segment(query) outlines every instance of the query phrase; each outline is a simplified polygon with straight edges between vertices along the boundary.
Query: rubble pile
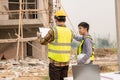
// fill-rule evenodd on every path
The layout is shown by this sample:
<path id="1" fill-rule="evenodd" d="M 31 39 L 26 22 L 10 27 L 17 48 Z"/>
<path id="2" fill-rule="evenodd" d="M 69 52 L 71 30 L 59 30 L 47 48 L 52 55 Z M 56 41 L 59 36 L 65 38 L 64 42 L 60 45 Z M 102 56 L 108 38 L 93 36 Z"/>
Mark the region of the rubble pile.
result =
<path id="1" fill-rule="evenodd" d="M 42 79 L 38 79 L 42 76 L 47 76 L 48 74 L 48 62 L 43 60 L 28 58 L 24 59 L 26 60 L 22 60 L 16 61 L 13 59 L 5 61 L 1 61 L 0 64 L 0 80 L 40 80 Z M 29 77 L 29 79 L 26 78 Z M 24 78 L 26 79 L 23 79 Z"/>

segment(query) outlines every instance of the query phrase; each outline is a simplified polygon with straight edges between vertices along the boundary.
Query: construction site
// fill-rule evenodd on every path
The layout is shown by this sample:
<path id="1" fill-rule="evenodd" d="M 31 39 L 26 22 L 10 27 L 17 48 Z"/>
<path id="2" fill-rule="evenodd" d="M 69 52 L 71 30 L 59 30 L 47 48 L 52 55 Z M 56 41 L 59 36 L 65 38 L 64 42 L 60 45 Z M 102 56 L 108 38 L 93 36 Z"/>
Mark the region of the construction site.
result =
<path id="1" fill-rule="evenodd" d="M 58 10 L 62 8 L 64 11 L 64 9 L 61 3 L 61 0 L 0 0 L 0 61 L 0 80 L 49 80 L 48 69 L 49 60 L 47 56 L 48 50 L 48 46 L 39 44 L 36 32 L 39 31 L 39 28 L 47 28 L 51 27 L 55 25 L 54 20 L 54 13 Z M 95 49 L 95 59 L 94 64 L 99 65 L 100 69 L 100 74 L 101 80 L 120 80 L 120 72 L 119 74 L 120 66 L 120 0 L 116 0 L 115 4 L 116 12 L 116 18 L 117 40 L 118 46 L 116 50 L 110 49 Z M 71 56 L 69 72 L 69 77 L 64 80 L 73 80 L 72 65 L 76 64 L 76 59 L 74 56 L 76 55 L 71 52 Z M 115 78 L 110 76 L 116 74 L 118 76 Z M 67 19 L 71 22 L 68 16 L 67 15 Z"/>

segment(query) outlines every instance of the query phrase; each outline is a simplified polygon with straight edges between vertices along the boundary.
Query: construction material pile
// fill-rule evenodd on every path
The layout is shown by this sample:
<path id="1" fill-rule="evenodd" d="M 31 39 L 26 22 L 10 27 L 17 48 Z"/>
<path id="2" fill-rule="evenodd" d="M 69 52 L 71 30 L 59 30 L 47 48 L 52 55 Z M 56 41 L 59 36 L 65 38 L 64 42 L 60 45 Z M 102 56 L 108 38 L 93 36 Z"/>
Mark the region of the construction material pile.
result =
<path id="1" fill-rule="evenodd" d="M 24 59 L 26 60 L 22 60 L 16 61 L 13 59 L 5 61 L 1 61 L 0 64 L 0 80 L 43 80 L 38 78 L 41 78 L 41 76 L 47 76 L 48 74 L 48 62 L 43 61 L 43 60 L 28 58 Z"/>

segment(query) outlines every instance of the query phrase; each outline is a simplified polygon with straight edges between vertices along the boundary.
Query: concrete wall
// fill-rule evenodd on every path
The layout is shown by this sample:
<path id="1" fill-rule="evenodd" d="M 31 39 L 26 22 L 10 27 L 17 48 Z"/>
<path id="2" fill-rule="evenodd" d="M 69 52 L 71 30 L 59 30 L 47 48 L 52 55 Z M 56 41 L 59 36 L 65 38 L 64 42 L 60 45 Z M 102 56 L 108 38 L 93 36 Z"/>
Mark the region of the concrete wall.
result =
<path id="1" fill-rule="evenodd" d="M 44 28 L 45 27 L 47 26 L 48 28 L 49 18 L 49 13 L 47 9 L 48 9 L 48 0 L 37 0 L 37 4 L 38 2 L 37 7 L 39 10 L 43 10 L 44 11 L 39 11 L 38 14 L 38 18 L 37 21 L 38 19 L 40 23 L 39 24 L 44 24 Z M 8 2 L 8 0 L 0 0 L 0 11 L 5 12 L 6 12 L 6 8 L 5 10 L 4 6 L 8 9 L 9 9 Z M 8 13 L 3 13 L 5 14 L 0 14 L 0 21 L 1 19 L 3 23 L 4 20 L 7 24 L 7 21 L 9 22 L 13 20 L 8 21 L 9 20 L 9 16 Z M 39 23 L 35 23 L 36 20 L 35 19 L 31 19 L 34 21 L 29 23 L 31 24 L 34 23 L 32 24 L 37 24 Z M 12 21 L 14 22 L 11 23 L 16 23 L 18 26 L 18 19 L 17 22 Z M 25 24 L 26 24 L 25 22 L 24 24 L 24 20 L 23 21 L 24 25 Z M 8 27 L 10 23 L 11 24 L 10 22 L 8 25 Z M 2 24 L 1 22 L 0 25 Z M 46 11 L 45 12 L 45 10 L 46 10 Z M 42 25 L 42 27 L 43 27 L 43 26 Z"/>
<path id="2" fill-rule="evenodd" d="M 6 11 L 4 7 L 4 6 L 8 8 L 8 0 L 0 0 L 0 11 L 6 12 L 4 11 Z M 5 14 L 1 15 L 0 13 L 0 20 L 8 20 L 8 14 Z"/>
<path id="3" fill-rule="evenodd" d="M 4 55 L 4 58 L 8 59 L 12 59 L 12 58 L 16 59 L 17 47 L 17 43 L 11 43 L 7 44 L 3 43 L 5 44 L 0 44 L 1 47 L 0 48 L 1 49 L 0 52 L 0 58 L 1 60 Z M 24 51 L 24 57 L 26 57 L 26 43 L 24 43 L 24 49 L 23 47 Z M 21 49 L 21 45 L 20 47 L 19 55 L 19 59 L 22 59 Z"/>
<path id="4" fill-rule="evenodd" d="M 0 44 L 0 60 L 3 55 L 5 56 L 5 58 L 10 59 L 11 58 L 15 58 L 16 57 L 17 43 L 3 43 L 5 44 Z M 43 59 L 43 58 L 46 59 L 47 57 L 47 48 L 44 46 L 40 45 L 40 43 L 33 41 L 32 40 L 32 44 L 37 47 L 37 49 L 32 46 L 32 49 L 31 47 L 32 50 L 28 50 L 32 52 L 29 52 L 33 54 L 31 55 L 36 58 Z M 0 39 L 4 39 L 17 38 L 15 35 L 15 31 L 16 33 L 18 29 L 12 28 L 14 29 L 0 29 L 0 35 L 1 33 L 0 38 Z M 36 37 L 37 28 L 28 28 L 24 29 L 24 37 L 28 37 L 26 38 L 31 37 Z M 27 51 L 28 45 L 27 47 L 27 43 L 24 43 L 24 54 L 26 58 L 27 54 L 28 53 L 29 54 Z M 21 48 L 19 52 L 20 55 L 19 55 L 21 58 Z"/>
<path id="5" fill-rule="evenodd" d="M 43 45 L 40 44 L 40 43 L 33 41 L 32 44 L 38 48 L 32 47 L 32 52 L 33 50 L 32 54 L 33 52 L 33 57 L 36 58 L 43 60 L 43 59 L 46 60 L 47 60 L 47 54 L 48 50 L 47 46 Z"/>
<path id="6" fill-rule="evenodd" d="M 34 27 L 36 25 L 36 23 L 34 23 L 34 18 L 32 22 L 27 21 L 28 22 L 28 24 L 30 23 L 31 26 L 31 23 L 34 23 L 32 26 L 32 27 L 29 28 L 29 26 L 24 26 L 24 37 L 36 37 L 36 31 L 37 31 L 38 27 L 48 27 L 49 26 L 49 15 L 48 14 L 49 12 L 46 11 L 45 13 L 45 10 L 47 10 L 48 9 L 48 0 L 38 0 L 38 5 L 37 5 L 39 10 L 44 10 L 43 12 L 39 12 L 38 17 L 40 18 L 38 20 L 39 20 L 39 24 L 42 24 L 42 25 L 37 27 L 37 28 Z M 15 32 L 17 33 L 19 31 L 16 29 L 18 27 L 18 20 L 17 20 L 17 23 L 15 24 L 16 28 L 15 27 L 13 27 L 13 25 L 10 24 L 15 23 L 14 21 L 9 23 L 7 21 L 12 21 L 12 20 L 9 20 L 8 16 L 9 17 L 8 14 L 5 15 L 5 14 L 4 15 L 0 15 L 0 26 L 3 22 L 5 24 L 8 23 L 7 25 L 4 25 L 10 27 L 10 28 L 6 28 L 6 29 L 2 28 L 0 29 L 0 34 L 2 34 L 2 35 L 0 35 L 0 39 L 9 39 L 9 38 L 16 38 L 16 36 L 14 35 Z M 46 46 L 42 46 L 40 44 L 33 41 L 32 44 L 40 49 L 39 50 L 36 50 L 34 47 L 32 47 L 32 53 L 34 53 L 32 54 L 34 58 L 35 57 L 36 58 L 42 59 L 43 58 L 43 59 L 47 59 L 47 47 Z M 9 44 L 4 44 L 5 46 L 3 48 L 0 47 L 0 51 L 1 51 L 0 54 L 2 56 L 2 55 L 5 55 L 5 57 L 7 56 L 7 57 L 9 57 L 9 58 L 14 58 L 16 54 L 17 51 L 16 52 L 17 44 L 15 43 L 13 47 L 10 47 L 8 48 L 8 46 L 10 46 Z M 5 5 L 8 8 L 8 0 L 0 0 L 0 11 L 7 11 L 4 9 L 4 7 L 2 7 Z M 27 46 L 26 46 L 26 43 L 24 43 L 24 53 L 26 55 L 27 52 L 26 52 Z M 6 48 L 6 50 L 2 51 L 3 48 Z M 3 44 L 0 44 L 1 47 Z M 3 25 L 1 27 L 5 27 Z M 12 26 L 10 27 L 10 25 Z M 13 29 L 12 31 L 11 29 Z M 12 57 L 10 57 L 11 55 Z M 2 22 L 2 21 L 4 21 Z M 44 25 L 43 25 L 44 24 Z M 21 53 L 21 52 L 20 52 Z"/>
<path id="7" fill-rule="evenodd" d="M 0 53 L 0 60 L 4 55 L 4 58 L 9 59 L 15 58 L 14 59 L 16 58 L 17 48 L 17 43 L 11 43 L 7 44 L 3 43 L 5 44 L 0 44 L 0 50 L 1 48 Z M 32 56 L 29 57 L 31 57 L 42 60 L 47 60 L 48 59 L 47 56 L 48 51 L 47 46 L 43 45 L 40 45 L 38 42 L 34 41 L 33 40 L 32 45 L 36 46 L 29 49 L 33 49 L 29 51 L 33 51 L 29 53 L 32 53 Z M 27 49 L 27 45 L 25 44 L 27 44 L 25 41 L 24 45 L 24 49 L 23 47 L 24 51 L 24 58 L 27 57 L 27 52 L 28 54 Z M 21 45 L 20 47 L 19 55 L 19 59 L 22 59 L 21 49 Z M 35 48 L 36 47 L 38 48 Z"/>
<path id="8" fill-rule="evenodd" d="M 43 10 L 42 14 L 41 11 L 39 15 L 38 15 L 40 20 L 41 20 L 44 26 L 45 27 L 49 27 L 49 18 L 48 5 L 48 0 L 39 0 L 38 2 L 38 6 L 40 7 L 37 7 L 41 10 Z"/>
<path id="9" fill-rule="evenodd" d="M 18 37 L 14 34 L 17 33 L 18 35 L 18 29 L 16 28 L 8 28 L 6 29 L 0 29 L 0 35 L 1 33 L 0 38 L 1 39 L 9 39 L 12 38 L 10 39 L 16 38 Z M 38 28 L 28 28 L 26 25 L 24 29 L 23 28 L 24 38 L 28 37 L 26 38 L 31 37 L 36 37 L 36 33 L 38 30 Z"/>

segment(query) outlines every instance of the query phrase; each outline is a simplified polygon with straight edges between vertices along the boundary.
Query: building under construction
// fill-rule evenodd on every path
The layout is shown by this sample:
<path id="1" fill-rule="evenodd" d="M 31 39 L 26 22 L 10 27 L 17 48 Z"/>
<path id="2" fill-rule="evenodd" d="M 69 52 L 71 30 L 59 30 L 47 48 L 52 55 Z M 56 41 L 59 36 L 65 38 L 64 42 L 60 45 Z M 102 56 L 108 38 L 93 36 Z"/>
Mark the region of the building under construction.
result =
<path id="1" fill-rule="evenodd" d="M 1 59 L 8 58 L 6 59 L 12 58 L 16 58 L 16 57 L 20 58 L 24 58 L 26 56 L 32 56 L 36 58 L 44 58 L 45 60 L 46 56 L 45 53 L 47 52 L 47 48 L 45 46 L 41 46 L 36 40 L 37 39 L 36 34 L 37 30 L 38 32 L 39 27 L 47 27 L 51 26 L 53 21 L 52 18 L 52 13 L 54 8 L 53 4 L 55 3 L 55 7 L 56 7 L 60 6 L 58 5 L 60 1 L 61 0 L 0 0 L 0 57 Z M 43 54 L 45 55 L 42 55 Z"/>

